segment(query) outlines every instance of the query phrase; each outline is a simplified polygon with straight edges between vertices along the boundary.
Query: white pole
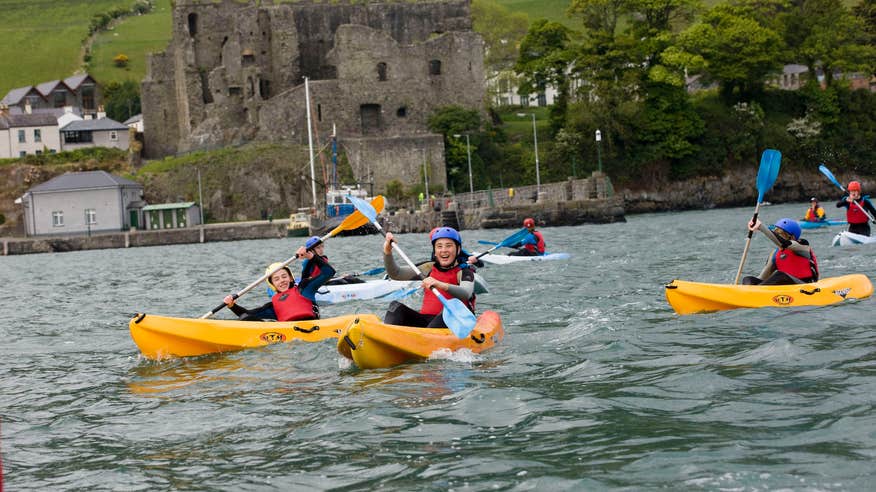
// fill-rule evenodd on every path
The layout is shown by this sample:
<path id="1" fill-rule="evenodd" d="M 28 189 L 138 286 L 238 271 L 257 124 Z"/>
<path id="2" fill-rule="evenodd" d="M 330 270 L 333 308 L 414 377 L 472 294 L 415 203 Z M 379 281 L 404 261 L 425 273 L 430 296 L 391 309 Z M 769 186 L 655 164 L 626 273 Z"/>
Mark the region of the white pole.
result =
<path id="1" fill-rule="evenodd" d="M 318 203 L 317 201 L 314 158 L 311 119 L 311 112 L 309 92 L 309 80 L 306 76 L 304 79 L 305 85 L 306 106 L 309 152 L 309 157 L 311 176 L 311 182 L 313 206 L 315 209 Z"/>

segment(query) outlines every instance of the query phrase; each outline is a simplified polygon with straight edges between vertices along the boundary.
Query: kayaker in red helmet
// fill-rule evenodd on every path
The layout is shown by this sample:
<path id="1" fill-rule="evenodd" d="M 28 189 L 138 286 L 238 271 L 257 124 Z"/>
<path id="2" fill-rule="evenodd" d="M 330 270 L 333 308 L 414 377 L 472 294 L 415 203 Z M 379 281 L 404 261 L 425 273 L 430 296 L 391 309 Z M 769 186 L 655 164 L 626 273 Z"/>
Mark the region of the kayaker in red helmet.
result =
<path id="1" fill-rule="evenodd" d="M 545 243 L 542 232 L 535 230 L 535 222 L 533 218 L 525 218 L 523 222 L 523 226 L 528 229 L 530 234 L 524 239 L 510 247 L 519 249 L 508 254 L 512 256 L 537 256 L 544 255 L 545 251 Z"/>
<path id="2" fill-rule="evenodd" d="M 445 298 L 456 298 L 462 300 L 473 312 L 475 299 L 474 290 L 474 273 L 471 268 L 461 268 L 460 259 L 462 249 L 461 237 L 457 231 L 450 227 L 441 227 L 432 231 L 430 238 L 432 245 L 432 264 L 425 273 L 427 275 L 422 284 L 424 290 L 422 308 L 417 311 L 397 301 L 391 303 L 383 321 L 388 324 L 418 327 L 441 328 L 447 326 L 442 316 L 443 306 L 430 288 L 435 286 Z M 395 280 L 414 280 L 419 278 L 418 273 L 410 268 L 397 266 L 392 253 L 393 233 L 387 233 L 383 247 L 384 263 L 388 277 Z"/>
<path id="3" fill-rule="evenodd" d="M 760 220 L 748 223 L 749 231 L 760 231 L 778 247 L 769 257 L 766 264 L 760 274 L 756 277 L 748 276 L 743 278 L 742 283 L 746 285 L 783 285 L 814 282 L 818 281 L 819 275 L 817 259 L 807 240 L 800 238 L 802 230 L 797 222 L 788 218 L 783 218 L 776 222 L 772 228 L 765 227 Z"/>
<path id="4" fill-rule="evenodd" d="M 872 217 L 876 217 L 876 209 L 870 201 L 868 196 L 862 196 L 862 189 L 860 181 L 849 181 L 847 188 L 848 193 L 841 198 L 836 204 L 837 208 L 847 208 L 846 219 L 849 225 L 848 230 L 849 232 L 866 236 L 870 235 L 870 230 L 869 221 Z M 869 212 L 870 217 L 866 216 Z"/>
<path id="5" fill-rule="evenodd" d="M 315 319 L 319 319 L 319 309 L 315 302 L 316 291 L 336 272 L 330 265 L 322 262 L 320 257 L 302 246 L 298 249 L 297 254 L 299 258 L 306 258 L 320 266 L 320 274 L 317 278 L 303 280 L 300 284 L 296 285 L 290 269 L 280 263 L 270 264 L 265 273 L 273 272 L 266 281 L 275 292 L 270 301 L 258 308 L 252 309 L 247 309 L 235 303 L 233 296 L 229 295 L 224 298 L 225 304 L 242 320 L 250 321 L 271 320 L 285 321 Z"/>

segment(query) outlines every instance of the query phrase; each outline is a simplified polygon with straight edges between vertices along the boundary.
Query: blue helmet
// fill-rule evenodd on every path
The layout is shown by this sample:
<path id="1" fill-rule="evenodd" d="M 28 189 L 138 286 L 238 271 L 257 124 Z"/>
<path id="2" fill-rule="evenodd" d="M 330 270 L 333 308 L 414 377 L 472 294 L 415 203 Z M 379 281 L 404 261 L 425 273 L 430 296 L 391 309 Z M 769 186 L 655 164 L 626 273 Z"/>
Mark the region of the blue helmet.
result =
<path id="1" fill-rule="evenodd" d="M 774 224 L 774 227 L 779 228 L 783 230 L 794 237 L 795 240 L 800 238 L 802 230 L 799 224 L 795 220 L 788 218 L 782 218 Z"/>
<path id="2" fill-rule="evenodd" d="M 457 243 L 457 245 L 461 246 L 461 237 L 459 233 L 453 228 L 449 227 L 441 227 L 436 229 L 431 233 L 430 238 L 433 246 L 437 240 L 443 238 L 447 238 L 452 240 Z"/>
<path id="3" fill-rule="evenodd" d="M 306 249 L 309 249 L 321 242 L 321 238 L 318 236 L 312 236 L 306 241 L 305 246 Z"/>

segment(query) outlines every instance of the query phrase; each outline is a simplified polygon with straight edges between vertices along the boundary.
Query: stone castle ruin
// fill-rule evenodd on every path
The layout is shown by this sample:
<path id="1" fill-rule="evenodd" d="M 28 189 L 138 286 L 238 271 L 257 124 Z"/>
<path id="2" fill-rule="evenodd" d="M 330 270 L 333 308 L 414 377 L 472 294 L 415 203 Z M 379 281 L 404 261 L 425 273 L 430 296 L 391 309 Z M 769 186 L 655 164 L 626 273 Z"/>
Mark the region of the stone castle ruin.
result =
<path id="1" fill-rule="evenodd" d="M 163 53 L 152 55 L 142 87 L 143 118 L 146 129 L 144 152 L 149 158 L 258 140 L 307 144 L 304 77 L 309 78 L 312 120 L 323 143 L 335 127 L 358 181 L 373 181 L 377 192 L 394 178 L 407 185 L 422 183 L 424 163 L 429 167 L 429 185 L 446 185 L 442 137 L 427 130 L 428 117 L 441 106 L 456 105 L 483 111 L 484 84 L 483 39 L 471 29 L 470 0 L 402 1 L 365 2 L 354 0 L 319 1 L 303 0 L 290 3 L 225 0 L 175 0 L 172 41 Z"/>

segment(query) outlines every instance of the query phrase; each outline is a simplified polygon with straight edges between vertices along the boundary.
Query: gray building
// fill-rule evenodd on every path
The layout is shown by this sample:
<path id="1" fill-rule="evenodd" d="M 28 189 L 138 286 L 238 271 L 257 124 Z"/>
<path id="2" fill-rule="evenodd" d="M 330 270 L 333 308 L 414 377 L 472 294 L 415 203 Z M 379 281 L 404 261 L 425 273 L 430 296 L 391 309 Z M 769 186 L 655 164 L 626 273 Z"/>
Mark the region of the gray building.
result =
<path id="1" fill-rule="evenodd" d="M 25 231 L 28 236 L 55 235 L 73 235 L 97 232 L 116 232 L 140 226 L 142 209 L 146 204 L 142 201 L 143 186 L 135 182 L 102 171 L 69 172 L 29 189 L 18 201 L 24 208 Z"/>

